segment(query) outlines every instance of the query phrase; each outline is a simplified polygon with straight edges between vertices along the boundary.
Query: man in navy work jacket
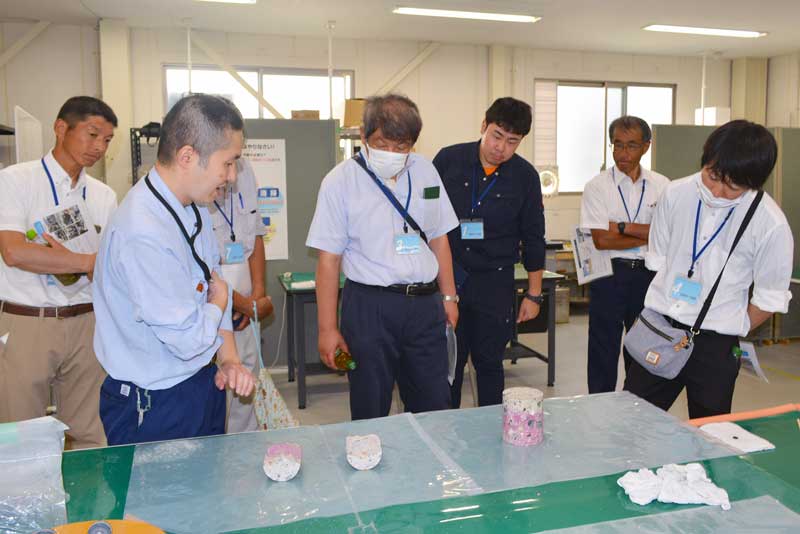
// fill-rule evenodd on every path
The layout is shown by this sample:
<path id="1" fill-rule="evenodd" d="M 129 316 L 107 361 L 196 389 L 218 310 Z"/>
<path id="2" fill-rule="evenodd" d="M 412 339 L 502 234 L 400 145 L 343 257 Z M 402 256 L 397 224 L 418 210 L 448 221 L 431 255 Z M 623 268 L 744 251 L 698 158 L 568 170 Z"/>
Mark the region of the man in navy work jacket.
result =
<path id="1" fill-rule="evenodd" d="M 543 204 L 538 173 L 531 164 L 515 153 L 520 143 L 531 127 L 531 107 L 524 102 L 508 97 L 496 100 L 486 112 L 479 141 L 454 145 L 441 150 L 433 162 L 439 173 L 460 222 L 459 226 L 448 234 L 454 262 L 454 272 L 459 295 L 459 321 L 457 329 L 458 361 L 451 391 L 453 408 L 460 406 L 463 370 L 470 354 L 477 373 L 478 401 L 481 406 L 501 403 L 504 386 L 503 353 L 513 331 L 514 266 L 521 258 L 528 275 L 528 288 L 516 318 L 517 323 L 535 318 L 540 310 L 545 249 Z"/>

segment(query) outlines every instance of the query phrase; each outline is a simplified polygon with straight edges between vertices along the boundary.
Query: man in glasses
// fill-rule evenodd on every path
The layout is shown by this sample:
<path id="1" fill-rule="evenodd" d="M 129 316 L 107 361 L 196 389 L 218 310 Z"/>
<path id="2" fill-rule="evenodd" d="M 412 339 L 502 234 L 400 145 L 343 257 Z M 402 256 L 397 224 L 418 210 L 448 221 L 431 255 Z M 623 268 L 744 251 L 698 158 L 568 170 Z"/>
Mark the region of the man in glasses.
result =
<path id="1" fill-rule="evenodd" d="M 624 116 L 612 121 L 609 130 L 615 166 L 600 173 L 586 184 L 582 198 L 580 227 L 591 230 L 593 241 L 597 249 L 610 251 L 613 275 L 592 281 L 589 314 L 588 369 L 588 393 L 615 391 L 619 356 L 623 327 L 627 332 L 642 309 L 646 292 L 654 274 L 646 268 L 644 260 L 647 249 L 650 224 L 658 198 L 670 180 L 664 176 L 641 167 L 640 160 L 649 149 L 651 141 L 651 129 L 643 119 L 632 116 Z M 623 350 L 625 373 L 633 361 L 627 351 Z"/>

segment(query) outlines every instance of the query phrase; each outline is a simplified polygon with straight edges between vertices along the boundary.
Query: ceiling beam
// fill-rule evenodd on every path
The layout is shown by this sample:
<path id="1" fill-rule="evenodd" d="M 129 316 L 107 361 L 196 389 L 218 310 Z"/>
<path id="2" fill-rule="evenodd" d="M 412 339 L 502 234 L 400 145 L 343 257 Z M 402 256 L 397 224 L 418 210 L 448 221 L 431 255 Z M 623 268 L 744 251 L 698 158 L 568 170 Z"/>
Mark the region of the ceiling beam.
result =
<path id="1" fill-rule="evenodd" d="M 414 70 L 418 67 L 432 54 L 442 45 L 437 42 L 430 42 L 427 46 L 420 51 L 406 66 L 401 69 L 385 83 L 380 88 L 375 94 L 384 94 L 394 90 L 399 83 L 403 80 Z"/>
<path id="2" fill-rule="evenodd" d="M 49 21 L 39 21 L 11 46 L 0 54 L 0 68 L 2 68 L 51 24 Z"/>
<path id="3" fill-rule="evenodd" d="M 239 75 L 233 67 L 226 62 L 222 56 L 215 52 L 211 46 L 195 33 L 191 33 L 191 42 L 207 55 L 212 62 L 227 72 L 249 93 L 264 107 L 272 113 L 278 120 L 286 118 L 273 106 L 255 89 L 245 80 Z"/>

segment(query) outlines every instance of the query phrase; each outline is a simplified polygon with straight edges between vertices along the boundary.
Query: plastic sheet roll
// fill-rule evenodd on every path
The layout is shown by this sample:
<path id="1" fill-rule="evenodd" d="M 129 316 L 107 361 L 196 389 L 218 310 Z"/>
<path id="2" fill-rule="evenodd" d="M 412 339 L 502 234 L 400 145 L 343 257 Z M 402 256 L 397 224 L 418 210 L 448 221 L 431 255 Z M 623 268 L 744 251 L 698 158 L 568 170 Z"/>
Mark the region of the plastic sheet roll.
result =
<path id="1" fill-rule="evenodd" d="M 526 387 L 514 387 L 503 390 L 503 441 L 512 445 L 526 447 L 536 445 L 542 442 L 544 436 L 543 429 L 543 393 L 537 389 Z"/>

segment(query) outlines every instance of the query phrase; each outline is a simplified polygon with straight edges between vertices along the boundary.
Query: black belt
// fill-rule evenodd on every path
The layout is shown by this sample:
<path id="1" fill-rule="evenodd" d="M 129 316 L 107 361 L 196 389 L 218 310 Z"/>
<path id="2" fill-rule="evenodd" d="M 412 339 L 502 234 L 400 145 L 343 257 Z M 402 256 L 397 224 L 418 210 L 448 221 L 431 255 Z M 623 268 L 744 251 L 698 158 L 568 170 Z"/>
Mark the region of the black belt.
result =
<path id="1" fill-rule="evenodd" d="M 641 259 L 617 258 L 612 258 L 611 260 L 612 264 L 620 265 L 632 269 L 646 269 L 645 260 Z"/>
<path id="2" fill-rule="evenodd" d="M 665 315 L 666 320 L 674 327 L 682 329 L 686 331 L 690 331 L 692 327 L 684 324 L 670 317 Z M 711 330 L 701 329 L 698 335 L 703 335 L 726 336 L 730 336 L 728 335 L 719 333 Z"/>
<path id="3" fill-rule="evenodd" d="M 364 284 L 348 280 L 348 282 L 361 287 L 376 290 L 402 294 L 406 296 L 426 296 L 435 294 L 439 292 L 438 283 L 435 281 L 425 283 L 403 284 L 395 284 L 388 286 L 379 286 Z"/>

